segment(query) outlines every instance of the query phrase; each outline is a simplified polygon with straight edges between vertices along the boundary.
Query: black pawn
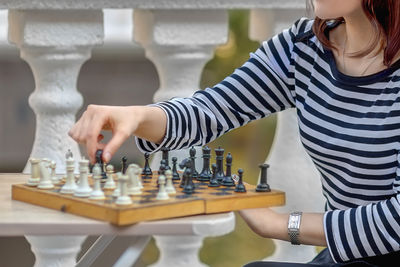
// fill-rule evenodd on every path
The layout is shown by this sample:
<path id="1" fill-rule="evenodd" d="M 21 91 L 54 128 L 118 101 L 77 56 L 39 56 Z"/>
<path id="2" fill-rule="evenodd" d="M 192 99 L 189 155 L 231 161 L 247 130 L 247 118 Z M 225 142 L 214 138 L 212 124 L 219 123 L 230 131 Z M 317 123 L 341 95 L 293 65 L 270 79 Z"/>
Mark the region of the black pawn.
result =
<path id="1" fill-rule="evenodd" d="M 144 176 L 144 178 L 148 178 L 152 177 L 152 171 L 149 164 L 149 153 L 146 152 L 144 155 L 145 159 L 145 163 L 144 167 L 142 171 L 142 176 Z"/>
<path id="2" fill-rule="evenodd" d="M 212 175 L 211 171 L 210 170 L 210 166 L 211 150 L 208 146 L 204 146 L 206 147 L 203 147 L 203 168 L 198 178 L 199 181 L 208 181 L 211 179 Z"/>
<path id="3" fill-rule="evenodd" d="M 220 185 L 217 178 L 216 177 L 217 170 L 217 166 L 216 164 L 212 164 L 211 169 L 212 167 L 212 179 L 211 177 L 210 182 L 208 186 L 211 187 L 219 187 Z"/>
<path id="4" fill-rule="evenodd" d="M 159 175 L 165 175 L 166 165 L 166 164 L 165 160 L 161 160 L 160 165 L 158 172 Z"/>
<path id="5" fill-rule="evenodd" d="M 126 174 L 127 166 L 127 158 L 125 155 L 123 158 L 122 156 L 121 163 L 121 172 L 122 174 Z"/>
<path id="6" fill-rule="evenodd" d="M 221 183 L 224 186 L 235 186 L 235 183 L 232 177 L 231 172 L 232 160 L 232 156 L 229 152 L 226 158 L 226 174 Z"/>
<path id="7" fill-rule="evenodd" d="M 269 167 L 269 165 L 267 164 L 260 164 L 259 166 L 261 169 L 260 181 L 256 188 L 256 192 L 269 192 L 271 191 L 269 186 L 267 183 L 267 170 Z"/>
<path id="8" fill-rule="evenodd" d="M 187 194 L 193 194 L 195 189 L 192 179 L 193 179 L 192 175 L 192 171 L 191 168 L 186 168 L 186 170 L 184 172 L 183 176 L 187 176 L 185 178 L 185 184 L 183 190 L 184 193 Z"/>
<path id="9" fill-rule="evenodd" d="M 164 147 L 161 148 L 162 154 L 162 160 L 166 161 L 165 162 L 165 170 L 171 169 L 169 165 L 169 154 L 170 148 Z"/>
<path id="10" fill-rule="evenodd" d="M 193 179 L 197 179 L 199 174 L 198 173 L 196 170 L 195 163 L 196 156 L 195 158 L 196 152 L 196 150 L 193 145 L 192 148 L 189 150 L 190 158 L 192 162 L 192 167 L 191 165 L 192 173 L 192 177 Z"/>
<path id="11" fill-rule="evenodd" d="M 215 149 L 216 157 L 216 164 L 217 168 L 216 179 L 219 181 L 217 182 L 222 182 L 222 181 L 224 178 L 225 177 L 223 165 L 224 157 L 224 149 L 220 148 L 222 147 L 217 147 L 219 148 Z"/>
<path id="12" fill-rule="evenodd" d="M 245 193 L 246 191 L 246 189 L 243 183 L 243 171 L 244 170 L 240 169 L 238 171 L 239 180 L 237 185 L 236 186 L 234 191 L 240 193 Z"/>
<path id="13" fill-rule="evenodd" d="M 180 180 L 180 176 L 177 170 L 177 159 L 176 157 L 172 157 L 172 166 L 173 164 L 172 171 L 172 179 L 175 180 Z"/>
<path id="14" fill-rule="evenodd" d="M 104 163 L 102 158 L 103 152 L 104 151 L 100 149 L 98 150 L 97 150 L 95 155 L 96 163 L 96 164 L 100 164 L 98 165 L 100 166 L 102 171 L 101 176 L 102 174 L 102 179 L 107 179 L 107 177 L 106 173 L 104 169 Z"/>
<path id="15" fill-rule="evenodd" d="M 187 173 L 185 177 L 184 173 L 185 174 L 187 169 L 190 169 L 190 173 L 191 171 L 191 159 L 189 158 L 187 158 L 183 160 L 179 165 L 180 168 L 182 169 L 186 168 L 182 176 L 182 178 L 180 184 L 180 188 L 184 188 L 184 187 L 186 183 L 186 179 L 188 178 Z"/>

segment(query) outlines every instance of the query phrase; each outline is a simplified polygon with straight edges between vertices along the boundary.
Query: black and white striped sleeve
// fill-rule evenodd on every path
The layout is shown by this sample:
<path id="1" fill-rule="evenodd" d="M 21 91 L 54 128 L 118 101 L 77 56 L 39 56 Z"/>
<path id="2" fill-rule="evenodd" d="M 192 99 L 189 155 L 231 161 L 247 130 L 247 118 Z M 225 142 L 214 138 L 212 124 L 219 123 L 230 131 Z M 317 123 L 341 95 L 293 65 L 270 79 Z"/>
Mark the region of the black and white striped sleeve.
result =
<path id="1" fill-rule="evenodd" d="M 398 166 L 396 172 L 396 177 L 392 187 L 397 194 L 388 199 L 366 205 L 343 210 L 334 210 L 326 212 L 324 216 L 324 228 L 328 247 L 333 258 L 337 262 L 343 262 L 356 259 L 369 257 L 383 255 L 396 251 L 400 251 L 400 153 L 398 156 Z"/>
<path id="2" fill-rule="evenodd" d="M 193 96 L 186 98 L 177 98 L 155 104 L 164 110 L 167 116 L 167 128 L 165 137 L 160 145 L 136 137 L 136 142 L 141 152 L 154 152 L 164 146 L 173 149 L 179 149 L 189 147 L 193 145 L 203 145 L 231 130 L 244 125 L 254 120 L 262 118 L 276 112 L 295 106 L 294 73 L 294 67 L 292 54 L 293 46 L 293 41 L 300 28 L 304 30 L 307 19 L 301 19 L 290 28 L 264 42 L 256 52 L 250 54 L 249 60 L 232 74 L 214 87 L 198 91 Z"/>

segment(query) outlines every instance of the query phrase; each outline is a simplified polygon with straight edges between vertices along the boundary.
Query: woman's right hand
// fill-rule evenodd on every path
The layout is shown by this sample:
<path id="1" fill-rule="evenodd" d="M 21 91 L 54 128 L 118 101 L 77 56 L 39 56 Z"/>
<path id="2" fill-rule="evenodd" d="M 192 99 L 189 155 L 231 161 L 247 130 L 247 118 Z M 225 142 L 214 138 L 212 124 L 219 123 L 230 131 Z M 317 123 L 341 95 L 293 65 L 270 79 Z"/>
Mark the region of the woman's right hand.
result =
<path id="1" fill-rule="evenodd" d="M 108 163 L 112 157 L 125 140 L 133 134 L 154 142 L 160 142 L 164 136 L 165 130 L 166 118 L 164 113 L 159 107 L 137 106 L 111 106 L 89 105 L 87 109 L 76 123 L 71 129 L 68 134 L 77 142 L 86 146 L 87 152 L 91 162 L 94 163 L 95 159 L 95 154 L 98 149 L 103 149 L 103 160 Z M 101 133 L 102 130 L 108 130 L 112 132 L 112 138 L 106 143 L 101 143 L 104 137 Z"/>

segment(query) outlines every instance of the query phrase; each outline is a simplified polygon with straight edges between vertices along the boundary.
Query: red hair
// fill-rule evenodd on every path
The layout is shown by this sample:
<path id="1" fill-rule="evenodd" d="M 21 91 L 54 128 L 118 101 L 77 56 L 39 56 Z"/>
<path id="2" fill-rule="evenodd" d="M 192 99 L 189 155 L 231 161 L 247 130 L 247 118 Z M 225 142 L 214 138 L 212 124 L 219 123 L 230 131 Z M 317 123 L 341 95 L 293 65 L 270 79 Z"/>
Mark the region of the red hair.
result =
<path id="1" fill-rule="evenodd" d="M 378 44 L 384 52 L 384 64 L 389 67 L 393 62 L 394 57 L 397 55 L 400 49 L 400 0 L 362 0 L 362 6 L 364 11 L 372 26 L 373 26 L 374 34 L 371 44 L 365 49 L 354 54 L 354 56 L 359 57 L 364 56 L 372 52 Z M 328 49 L 337 49 L 329 40 L 325 34 L 325 31 L 327 27 L 327 22 L 332 20 L 322 19 L 316 17 L 313 26 L 313 31 L 320 42 Z M 335 21 L 342 21 L 344 18 L 336 18 Z"/>

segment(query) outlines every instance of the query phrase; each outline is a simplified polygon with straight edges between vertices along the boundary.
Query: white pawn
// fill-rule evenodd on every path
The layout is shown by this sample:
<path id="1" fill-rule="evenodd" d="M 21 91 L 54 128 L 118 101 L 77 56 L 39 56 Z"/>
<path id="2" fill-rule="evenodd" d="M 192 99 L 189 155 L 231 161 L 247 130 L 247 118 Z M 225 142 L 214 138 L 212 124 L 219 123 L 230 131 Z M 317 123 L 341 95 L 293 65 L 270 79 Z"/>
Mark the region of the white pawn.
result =
<path id="1" fill-rule="evenodd" d="M 159 191 L 156 197 L 157 200 L 165 200 L 169 199 L 168 193 L 166 192 L 165 187 L 165 183 L 166 183 L 165 179 L 166 179 L 164 175 L 160 175 L 158 179 L 159 187 Z"/>
<path id="2" fill-rule="evenodd" d="M 130 164 L 127 170 L 127 172 L 129 179 L 128 194 L 131 195 L 139 195 L 142 193 L 141 190 L 139 183 L 139 179 L 137 169 L 139 168 L 134 165 L 136 164 Z"/>
<path id="3" fill-rule="evenodd" d="M 120 189 L 120 197 L 119 195 L 115 203 L 118 205 L 128 205 L 132 204 L 132 201 L 128 194 L 127 186 L 128 178 L 126 175 L 122 175 L 121 173 L 118 173 L 118 182 Z"/>
<path id="4" fill-rule="evenodd" d="M 114 168 L 112 165 L 107 165 L 106 170 L 107 175 L 107 179 L 105 185 L 104 184 L 104 189 L 115 189 L 116 187 L 116 185 L 113 178 Z"/>
<path id="5" fill-rule="evenodd" d="M 40 181 L 37 187 L 40 189 L 49 189 L 54 188 L 54 186 L 51 180 L 50 174 L 48 168 L 48 162 L 46 161 L 41 161 L 43 162 L 39 163 L 40 175 Z"/>
<path id="6" fill-rule="evenodd" d="M 56 163 L 55 161 L 51 161 L 50 165 L 51 171 L 51 179 L 54 185 L 55 184 L 56 184 L 60 182 L 60 178 L 58 176 L 57 178 L 56 171 Z"/>
<path id="7" fill-rule="evenodd" d="M 142 168 L 140 168 L 137 164 L 137 168 L 135 169 L 135 173 L 138 179 L 140 189 L 141 189 L 145 188 L 143 187 L 141 174 L 142 172 Z"/>
<path id="8" fill-rule="evenodd" d="M 90 195 L 89 199 L 96 200 L 101 200 L 105 199 L 105 197 L 104 193 L 101 188 L 101 180 L 102 176 L 101 173 L 102 172 L 101 168 L 99 164 L 96 164 L 93 168 L 92 173 L 93 171 L 93 175 L 94 183 L 93 190 Z"/>
<path id="9" fill-rule="evenodd" d="M 119 197 L 121 194 L 121 183 L 120 185 L 119 181 L 117 181 L 116 189 L 114 190 L 112 196 L 115 197 Z"/>
<path id="10" fill-rule="evenodd" d="M 75 165 L 74 161 L 72 158 L 68 158 L 66 161 L 66 163 L 67 175 L 65 184 L 63 185 L 60 191 L 60 193 L 65 194 L 73 194 L 77 188 L 77 185 L 75 181 L 75 177 L 74 173 Z"/>
<path id="11" fill-rule="evenodd" d="M 166 181 L 167 179 L 166 184 L 166 188 L 165 188 L 167 193 L 170 194 L 176 194 L 176 192 L 175 188 L 173 184 L 172 177 L 172 172 L 171 170 L 167 170 L 165 171 Z"/>
<path id="12" fill-rule="evenodd" d="M 40 180 L 40 169 L 39 164 L 41 161 L 40 159 L 32 158 L 30 158 L 29 161 L 31 165 L 31 175 L 27 183 L 28 186 L 36 186 L 39 184 Z"/>
<path id="13" fill-rule="evenodd" d="M 83 158 L 82 158 L 79 163 L 79 173 L 80 171 L 78 186 L 74 193 L 74 196 L 81 197 L 89 197 L 91 192 L 92 192 L 92 189 L 89 184 L 88 179 L 89 165 L 89 161 Z"/>

